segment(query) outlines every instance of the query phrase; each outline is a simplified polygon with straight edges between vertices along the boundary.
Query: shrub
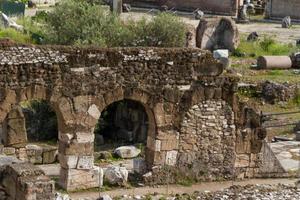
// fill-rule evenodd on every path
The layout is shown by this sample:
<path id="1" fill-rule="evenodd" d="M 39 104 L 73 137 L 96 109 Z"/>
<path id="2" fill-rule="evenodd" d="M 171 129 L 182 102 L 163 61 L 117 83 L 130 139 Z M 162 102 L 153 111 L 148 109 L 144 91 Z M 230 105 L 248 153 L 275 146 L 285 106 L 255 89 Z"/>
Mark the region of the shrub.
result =
<path id="1" fill-rule="evenodd" d="M 68 45 L 94 45 L 104 47 L 131 46 L 146 46 L 169 47 L 177 47 L 184 46 L 185 40 L 185 25 L 179 18 L 171 14 L 163 13 L 160 14 L 150 21 L 143 19 L 138 21 L 130 20 L 126 23 L 121 20 L 118 16 L 105 9 L 101 5 L 88 3 L 87 1 L 63 0 L 59 5 L 55 7 L 53 11 L 49 13 L 45 21 L 46 26 L 44 30 L 46 41 L 48 43 Z"/>
<path id="2" fill-rule="evenodd" d="M 137 46 L 144 46 L 167 47 L 184 47 L 185 43 L 186 25 L 176 16 L 172 14 L 166 13 L 159 13 L 152 21 L 148 22 L 144 19 L 141 20 L 135 23 L 133 27 L 131 27 L 131 31 L 135 33 L 136 38 L 135 39 Z"/>

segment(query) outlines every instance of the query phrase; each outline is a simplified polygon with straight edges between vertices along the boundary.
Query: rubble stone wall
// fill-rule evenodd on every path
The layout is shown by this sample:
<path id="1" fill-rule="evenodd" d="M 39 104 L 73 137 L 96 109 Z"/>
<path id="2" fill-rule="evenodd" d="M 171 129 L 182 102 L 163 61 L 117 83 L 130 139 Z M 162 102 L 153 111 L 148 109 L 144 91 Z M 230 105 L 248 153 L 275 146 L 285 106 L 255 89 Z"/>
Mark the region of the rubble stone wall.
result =
<path id="1" fill-rule="evenodd" d="M 61 166 L 61 185 L 68 190 L 73 190 L 97 186 L 100 169 L 94 167 L 93 147 L 94 139 L 94 129 L 102 111 L 110 104 L 125 99 L 136 100 L 143 105 L 148 116 L 149 125 L 147 135 L 146 162 L 150 171 L 156 166 L 180 166 L 184 168 L 184 154 L 187 144 L 197 147 L 197 158 L 203 155 L 207 161 L 207 156 L 216 158 L 203 163 L 212 162 L 223 163 L 222 169 L 231 168 L 235 160 L 234 154 L 228 157 L 229 152 L 240 151 L 236 153 L 248 156 L 259 153 L 261 140 L 259 128 L 260 124 L 252 123 L 257 116 L 248 114 L 246 107 L 239 104 L 237 96 L 235 95 L 238 78 L 223 76 L 223 65 L 212 58 L 211 52 L 195 49 L 119 48 L 107 49 L 66 47 L 58 46 L 28 46 L 18 45 L 5 41 L 0 44 L 0 119 L 2 123 L 14 106 L 25 100 L 42 99 L 49 102 L 57 116 L 59 133 L 59 159 Z M 216 118 L 214 122 L 219 128 L 210 128 L 210 119 L 203 119 L 206 125 L 203 130 L 198 130 L 198 136 L 194 139 L 186 135 L 194 135 L 194 123 L 200 123 L 201 117 L 195 117 L 190 125 L 186 122 L 190 112 L 196 115 L 207 115 L 211 118 Z M 218 145 L 214 148 L 218 153 L 211 152 L 209 146 L 213 146 L 214 142 Z M 201 140 L 210 142 L 205 148 L 201 146 Z M 228 130 L 222 127 L 226 121 Z M 194 175 L 200 175 L 197 170 Z M 192 110 L 196 107 L 201 110 Z M 210 110 L 205 110 L 207 105 Z M 242 167 L 248 168 L 249 164 Z M 216 176 L 220 173 L 214 172 Z M 77 178 L 84 176 L 84 179 Z M 242 132 L 247 127 L 246 131 Z"/>
<path id="2" fill-rule="evenodd" d="M 187 113 L 182 123 L 180 134 L 179 145 L 178 166 L 184 171 L 187 167 L 192 175 L 197 174 L 196 178 L 199 180 L 216 179 L 232 177 L 233 173 L 235 157 L 235 133 L 234 114 L 231 107 L 224 101 L 220 100 L 207 100 L 199 103 L 193 106 Z"/>

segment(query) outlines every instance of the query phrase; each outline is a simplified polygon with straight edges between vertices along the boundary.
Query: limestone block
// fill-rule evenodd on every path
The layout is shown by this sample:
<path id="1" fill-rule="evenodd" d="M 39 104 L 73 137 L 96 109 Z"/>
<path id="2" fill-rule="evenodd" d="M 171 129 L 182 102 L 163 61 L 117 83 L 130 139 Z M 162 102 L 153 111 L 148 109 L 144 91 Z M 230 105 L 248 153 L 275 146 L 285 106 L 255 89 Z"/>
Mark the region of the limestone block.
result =
<path id="1" fill-rule="evenodd" d="M 16 151 L 15 148 L 11 147 L 4 147 L 2 151 L 3 151 L 3 154 L 10 156 L 11 155 L 15 155 Z"/>
<path id="2" fill-rule="evenodd" d="M 139 174 L 145 174 L 147 172 L 147 168 L 145 159 L 141 158 L 136 158 L 134 159 L 133 160 L 133 168 L 134 172 L 138 173 Z"/>
<path id="3" fill-rule="evenodd" d="M 41 146 L 30 144 L 31 145 L 26 145 L 26 150 L 29 162 L 35 164 L 42 164 L 43 162 L 43 148 Z"/>
<path id="4" fill-rule="evenodd" d="M 48 145 L 43 147 L 43 156 L 42 154 L 43 160 L 43 164 L 50 164 L 56 162 L 58 153 L 57 147 L 49 146 Z"/>
<path id="5" fill-rule="evenodd" d="M 102 168 L 97 167 L 93 167 L 93 169 L 86 170 L 76 169 L 67 169 L 61 168 L 60 185 L 65 189 L 68 191 L 72 191 L 80 189 L 85 189 L 98 187 L 103 185 L 103 172 Z"/>
<path id="6" fill-rule="evenodd" d="M 75 138 L 78 143 L 90 143 L 94 142 L 95 138 L 95 134 L 93 133 L 80 132 L 76 132 L 75 134 Z"/>
<path id="7" fill-rule="evenodd" d="M 17 158 L 23 161 L 28 161 L 28 158 L 26 148 L 18 148 L 20 149 L 16 149 L 16 154 Z"/>
<path id="8" fill-rule="evenodd" d="M 156 123 L 158 127 L 161 126 L 165 125 L 165 112 L 163 106 L 163 104 L 162 103 L 158 103 L 154 108 L 155 120 L 156 118 Z"/>
<path id="9" fill-rule="evenodd" d="M 59 144 L 59 152 L 65 155 L 93 155 L 94 148 L 94 144 L 90 142 L 84 143 L 79 143 L 75 140 L 72 140 L 71 143 L 67 143 L 60 141 Z"/>
<path id="10" fill-rule="evenodd" d="M 250 162 L 250 158 L 249 155 L 245 154 L 237 154 L 236 157 L 235 163 L 235 167 L 241 167 L 239 168 L 244 167 L 249 167 Z"/>
<path id="11" fill-rule="evenodd" d="M 98 108 L 95 104 L 93 104 L 89 107 L 88 112 L 88 114 L 94 118 L 94 119 L 98 120 L 100 117 L 101 113 Z"/>
<path id="12" fill-rule="evenodd" d="M 3 132 L 4 145 L 9 146 L 19 145 L 24 145 L 27 141 L 27 134 L 25 124 L 25 118 L 23 113 L 20 107 L 15 107 L 17 108 L 12 109 L 9 113 L 6 120 L 4 121 L 3 125 L 2 134 Z"/>
<path id="13" fill-rule="evenodd" d="M 121 185 L 119 186 L 125 185 L 128 179 L 128 172 L 125 167 L 113 166 L 111 166 L 107 168 L 104 175 L 105 180 L 109 181 L 107 182 L 113 185 Z"/>
<path id="14" fill-rule="evenodd" d="M 147 139 L 147 148 L 148 148 L 154 151 L 160 151 L 161 146 L 161 142 L 160 140 L 156 140 L 152 137 L 148 136 Z"/>
<path id="15" fill-rule="evenodd" d="M 93 168 L 94 160 L 94 156 L 85 156 L 67 155 L 59 155 L 59 160 L 62 168 L 67 169 L 91 169 Z"/>
<path id="16" fill-rule="evenodd" d="M 114 150 L 114 153 L 120 157 L 123 158 L 127 159 L 128 158 L 134 158 L 138 156 L 141 152 L 142 151 L 134 146 L 121 146 L 123 147 L 118 147 L 118 148 Z"/>
<path id="17" fill-rule="evenodd" d="M 62 134 L 59 134 L 60 141 L 67 143 L 70 143 L 71 141 L 74 137 L 74 135 L 72 134 L 67 134 L 69 133 L 65 134 L 61 133 Z"/>
<path id="18" fill-rule="evenodd" d="M 78 161 L 78 156 L 74 155 L 65 155 L 59 154 L 59 161 L 62 168 L 67 169 L 76 169 Z"/>
<path id="19" fill-rule="evenodd" d="M 166 165 L 175 166 L 177 161 L 177 156 L 178 152 L 176 151 L 168 151 L 166 155 Z"/>
<path id="20" fill-rule="evenodd" d="M 94 165 L 94 156 L 81 156 L 78 158 L 77 169 L 92 169 Z"/>

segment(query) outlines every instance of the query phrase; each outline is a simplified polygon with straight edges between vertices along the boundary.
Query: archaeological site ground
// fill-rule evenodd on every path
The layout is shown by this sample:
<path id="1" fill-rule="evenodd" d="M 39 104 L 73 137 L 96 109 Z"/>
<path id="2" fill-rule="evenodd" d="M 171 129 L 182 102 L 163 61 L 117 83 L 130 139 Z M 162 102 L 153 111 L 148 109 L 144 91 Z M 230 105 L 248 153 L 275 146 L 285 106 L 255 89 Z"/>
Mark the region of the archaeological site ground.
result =
<path id="1" fill-rule="evenodd" d="M 125 0 L 98 1 L 72 0 L 48 1 L 5 1 L 0 4 L 2 18 L 0 25 L 0 200 L 102 200 L 194 199 L 207 200 L 280 199 L 295 200 L 300 199 L 300 47 L 299 3 L 291 0 L 287 2 L 263 0 L 250 1 L 230 0 L 197 1 Z"/>

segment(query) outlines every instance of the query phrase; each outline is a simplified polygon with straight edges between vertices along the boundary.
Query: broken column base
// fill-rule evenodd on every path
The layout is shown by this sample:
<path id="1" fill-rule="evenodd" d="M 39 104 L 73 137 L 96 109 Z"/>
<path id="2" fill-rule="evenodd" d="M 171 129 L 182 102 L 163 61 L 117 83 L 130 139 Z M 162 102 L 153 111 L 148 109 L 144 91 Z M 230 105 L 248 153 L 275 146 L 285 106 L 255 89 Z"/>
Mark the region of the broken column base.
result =
<path id="1" fill-rule="evenodd" d="M 103 183 L 103 172 L 102 168 L 96 166 L 95 165 L 93 169 L 67 169 L 61 168 L 60 171 L 60 179 L 59 183 L 62 188 L 68 191 L 73 191 L 83 189 L 87 189 L 91 188 L 102 187 Z"/>

